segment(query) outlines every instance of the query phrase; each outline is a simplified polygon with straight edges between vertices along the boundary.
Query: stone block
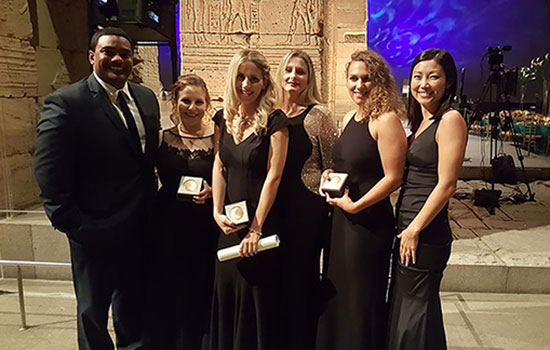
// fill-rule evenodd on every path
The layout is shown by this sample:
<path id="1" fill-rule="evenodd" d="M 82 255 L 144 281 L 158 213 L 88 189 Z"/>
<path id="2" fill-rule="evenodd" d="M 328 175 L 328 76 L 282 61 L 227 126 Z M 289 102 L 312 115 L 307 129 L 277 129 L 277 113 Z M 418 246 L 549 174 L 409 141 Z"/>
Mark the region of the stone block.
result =
<path id="1" fill-rule="evenodd" d="M 502 293 L 506 292 L 507 271 L 507 267 L 503 266 L 479 265 L 460 265 L 450 264 L 445 271 L 441 288 L 442 291 L 452 291 L 483 292 Z"/>
<path id="2" fill-rule="evenodd" d="M 55 91 L 53 84 L 55 78 L 60 64 L 64 64 L 63 59 L 60 53 L 56 48 L 38 47 L 36 53 L 38 73 L 38 94 L 41 96 L 45 96 Z"/>
<path id="3" fill-rule="evenodd" d="M 54 230 L 52 226 L 38 225 L 33 225 L 31 230 L 33 243 L 34 257 L 36 261 L 61 262 L 70 262 L 70 254 L 68 241 L 64 233 Z M 72 277 L 71 269 L 66 267 L 36 267 L 36 278 L 43 279 L 70 280 Z"/>
<path id="4" fill-rule="evenodd" d="M 4 0 L 0 2 L 0 31 L 1 35 L 29 41 L 32 35 L 32 26 L 30 18 L 30 14 L 27 0 Z"/>
<path id="5" fill-rule="evenodd" d="M 32 153 L 25 153 L 27 154 L 16 155 L 9 158 L 5 161 L 10 171 L 8 175 L 8 184 L 10 200 L 13 207 L 12 209 L 18 209 L 25 208 L 33 204 L 39 203 L 39 192 L 34 177 L 32 162 Z"/>
<path id="6" fill-rule="evenodd" d="M 550 233 L 550 226 L 543 227 L 522 231 L 515 230 L 492 234 L 481 238 L 484 243 L 497 254 L 499 258 L 509 266 L 514 267 L 528 266 L 539 267 L 545 267 L 550 268 L 550 239 L 547 238 Z"/>
<path id="7" fill-rule="evenodd" d="M 453 242 L 451 256 L 449 260 L 449 265 L 465 265 L 498 266 L 506 266 L 505 262 L 482 240 L 478 238 L 473 239 L 462 239 Z"/>
<path id="8" fill-rule="evenodd" d="M 5 157 L 32 152 L 35 135 L 36 118 L 38 113 L 38 109 L 36 103 L 36 99 L 32 98 L 17 98 L 13 99 L 0 97 L 0 102 L 2 105 L 2 115 L 1 115 L 3 130 L 3 137 L 5 137 Z"/>
<path id="9" fill-rule="evenodd" d="M 12 97 L 37 96 L 37 87 L 38 83 L 35 51 L 28 41 L 21 40 L 0 36 L 0 97 Z"/>
<path id="10" fill-rule="evenodd" d="M 31 225 L 20 225 L 0 224 L 0 255 L 1 259 L 10 260 L 25 260 L 30 261 L 34 260 L 34 254 L 32 244 Z M 22 270 L 24 278 L 36 278 L 35 269 L 34 267 L 23 267 Z M 10 277 L 16 277 L 16 267 L 10 266 L 4 266 L 3 268 L 5 276 Z"/>
<path id="11" fill-rule="evenodd" d="M 522 266 L 510 266 L 508 272 L 508 276 L 506 284 L 506 293 L 527 293 L 546 294 L 550 293 L 550 268 L 546 267 Z"/>

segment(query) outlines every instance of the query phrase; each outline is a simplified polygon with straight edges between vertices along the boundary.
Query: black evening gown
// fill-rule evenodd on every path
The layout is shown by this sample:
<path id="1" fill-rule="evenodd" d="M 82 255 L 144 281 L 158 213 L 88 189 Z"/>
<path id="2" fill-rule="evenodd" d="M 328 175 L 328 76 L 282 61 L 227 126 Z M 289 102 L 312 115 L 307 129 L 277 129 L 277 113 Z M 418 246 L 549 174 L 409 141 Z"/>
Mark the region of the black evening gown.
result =
<path id="1" fill-rule="evenodd" d="M 223 262 L 216 261 L 214 293 L 212 304 L 210 343 L 210 350 L 280 350 L 280 313 L 278 288 L 280 283 L 280 265 L 279 248 L 262 252 L 251 258 L 235 259 Z M 213 118 L 220 128 L 219 155 L 225 167 L 226 181 L 226 204 L 246 200 L 249 218 L 252 220 L 259 202 L 260 194 L 266 177 L 271 134 L 287 126 L 287 119 L 282 111 L 276 110 L 269 116 L 266 128 L 257 134 L 252 134 L 238 144 L 234 143 L 233 136 L 226 131 L 222 111 L 218 111 Z M 280 233 L 275 204 L 270 211 L 262 229 L 264 237 Z M 220 233 L 218 244 L 218 249 L 239 244 L 249 230 L 244 229 L 238 232 L 228 235 Z"/>
<path id="2" fill-rule="evenodd" d="M 379 350 L 385 347 L 388 308 L 386 298 L 392 241 L 395 233 L 395 225 L 392 208 L 389 198 L 385 199 L 356 214 L 349 214 L 335 207 L 328 257 L 327 289 L 328 304 L 320 318 L 317 342 L 317 350 Z M 333 152 L 334 169 L 338 172 L 349 173 L 349 196 L 355 202 L 371 189 L 384 175 L 376 140 L 372 138 L 366 122 L 357 122 L 353 116 L 336 143 Z"/>
<path id="3" fill-rule="evenodd" d="M 439 292 L 442 275 L 450 255 L 452 238 L 448 217 L 448 203 L 419 235 L 419 243 L 417 253 L 416 264 L 407 267 L 400 264 L 399 258 L 394 259 L 394 271 L 392 281 L 390 324 L 388 338 L 388 350 L 446 350 L 445 334 Z M 435 136 L 440 121 L 435 121 L 411 142 L 407 157 L 407 170 L 396 208 L 399 233 L 405 229 L 419 212 L 438 181 L 438 150 Z M 394 256 L 399 257 L 399 240 L 397 242 Z"/>
<path id="4" fill-rule="evenodd" d="M 323 160 L 319 159 L 320 164 L 315 164 L 318 169 L 304 169 L 305 164 L 312 155 L 313 147 L 311 138 L 318 143 L 316 152 L 321 154 L 322 142 L 332 145 L 328 140 L 319 140 L 324 136 L 320 133 L 311 137 L 304 126 L 305 117 L 318 119 L 311 123 L 322 123 L 320 115 L 310 112 L 315 105 L 311 105 L 300 114 L 289 119 L 289 144 L 287 158 L 279 192 L 279 200 L 281 220 L 281 250 L 283 261 L 282 292 L 287 342 L 285 349 L 309 350 L 315 348 L 315 339 L 319 308 L 320 266 L 320 253 L 322 244 L 326 239 L 330 226 L 328 206 L 324 198 L 314 192 L 318 189 Z M 306 176 L 315 177 L 315 185 L 311 190 L 306 186 L 302 178 L 305 171 Z M 320 130 L 324 125 L 319 125 L 311 129 Z"/>
<path id="5" fill-rule="evenodd" d="M 213 286 L 215 253 L 218 230 L 212 216 L 212 200 L 208 199 L 205 204 L 194 204 L 190 197 L 176 194 L 182 175 L 201 177 L 211 186 L 212 182 L 213 151 L 214 139 L 213 135 L 195 138 L 179 136 L 176 127 L 163 131 L 163 140 L 159 149 L 157 168 L 162 185 L 157 194 L 156 216 L 158 232 L 156 237 L 155 258 L 152 263 L 155 268 L 151 273 L 153 290 L 150 308 L 149 330 L 146 343 L 148 349 L 201 349 L 203 340 L 209 328 L 210 310 Z"/>

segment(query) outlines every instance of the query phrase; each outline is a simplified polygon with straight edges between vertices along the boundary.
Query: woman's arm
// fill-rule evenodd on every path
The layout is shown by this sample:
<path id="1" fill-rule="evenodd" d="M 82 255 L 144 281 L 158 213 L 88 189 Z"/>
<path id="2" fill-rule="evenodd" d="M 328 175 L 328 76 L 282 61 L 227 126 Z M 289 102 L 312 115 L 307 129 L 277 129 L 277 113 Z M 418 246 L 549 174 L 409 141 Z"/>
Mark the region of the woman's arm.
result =
<path id="1" fill-rule="evenodd" d="M 245 227 L 247 225 L 237 225 L 229 220 L 223 213 L 224 209 L 226 190 L 226 180 L 224 172 L 224 167 L 219 155 L 219 153 L 216 153 L 213 168 L 213 182 L 212 187 L 213 209 L 213 215 L 216 222 L 223 232 L 228 235 Z"/>
<path id="2" fill-rule="evenodd" d="M 436 140 L 438 147 L 438 182 L 432 191 L 418 214 L 408 226 L 398 237 L 401 238 L 400 253 L 402 262 L 407 266 L 412 259 L 412 264 L 416 263 L 416 251 L 420 232 L 429 224 L 445 205 L 456 190 L 457 180 L 461 170 L 465 152 L 467 140 L 467 131 L 465 122 L 461 115 L 456 111 L 452 110 L 444 114 L 441 120 L 436 135 Z"/>
<path id="3" fill-rule="evenodd" d="M 283 171 L 286 159 L 288 147 L 288 129 L 284 128 L 274 133 L 270 138 L 270 144 L 267 169 L 267 175 L 260 194 L 259 202 L 250 227 L 250 233 L 241 241 L 241 255 L 247 257 L 257 254 L 257 244 L 261 235 L 255 233 L 261 233 L 264 222 L 275 200 Z"/>
<path id="4" fill-rule="evenodd" d="M 404 131 L 400 121 L 395 113 L 391 112 L 380 116 L 373 127 L 373 135 L 377 140 L 377 144 L 384 172 L 384 176 L 365 194 L 358 200 L 354 202 L 350 199 L 347 190 L 342 198 L 327 198 L 327 202 L 337 206 L 346 211 L 353 214 L 357 213 L 367 208 L 380 201 L 388 196 L 401 185 L 405 163 L 407 148 L 407 143 Z"/>
<path id="5" fill-rule="evenodd" d="M 321 172 L 327 169 L 333 168 L 332 155 L 332 150 L 337 139 L 338 135 L 336 124 L 330 111 L 325 107 L 315 106 L 311 112 L 317 113 L 320 120 L 318 127 L 317 137 L 320 155 L 321 155 Z"/>

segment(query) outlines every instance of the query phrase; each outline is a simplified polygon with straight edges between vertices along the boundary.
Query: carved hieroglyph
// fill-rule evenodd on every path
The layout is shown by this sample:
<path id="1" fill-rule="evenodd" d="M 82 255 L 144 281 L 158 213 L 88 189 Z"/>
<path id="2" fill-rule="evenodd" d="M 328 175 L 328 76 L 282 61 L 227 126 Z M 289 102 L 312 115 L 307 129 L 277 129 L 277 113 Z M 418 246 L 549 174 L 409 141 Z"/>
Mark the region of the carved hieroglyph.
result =
<path id="1" fill-rule="evenodd" d="M 190 0 L 181 2 L 181 15 L 182 73 L 194 72 L 200 75 L 206 80 L 214 101 L 220 98 L 223 93 L 225 76 L 230 59 L 238 48 L 251 48 L 261 50 L 269 61 L 274 74 L 280 60 L 289 50 L 299 48 L 309 53 L 313 59 L 317 76 L 322 81 L 321 55 L 323 42 L 322 21 L 325 0 L 280 0 L 276 1 L 262 0 Z"/>

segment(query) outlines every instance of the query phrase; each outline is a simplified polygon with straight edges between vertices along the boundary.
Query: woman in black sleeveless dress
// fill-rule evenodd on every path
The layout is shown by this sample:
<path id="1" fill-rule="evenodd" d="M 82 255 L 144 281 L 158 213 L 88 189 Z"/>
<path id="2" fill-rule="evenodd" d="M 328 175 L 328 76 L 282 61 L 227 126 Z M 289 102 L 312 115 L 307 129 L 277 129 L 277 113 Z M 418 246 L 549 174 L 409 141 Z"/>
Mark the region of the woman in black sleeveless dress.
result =
<path id="1" fill-rule="evenodd" d="M 439 289 L 443 271 L 450 255 L 452 237 L 447 214 L 448 201 L 455 191 L 464 156 L 467 138 L 466 125 L 461 115 L 451 108 L 457 85 L 457 73 L 453 59 L 446 50 L 430 49 L 419 54 L 413 62 L 410 77 L 411 87 L 409 96 L 408 115 L 412 132 L 407 161 L 407 169 L 397 206 L 398 240 L 395 253 L 395 271 L 392 283 L 390 326 L 388 337 L 388 350 L 442 350 L 447 349 L 439 295 Z"/>
<path id="2" fill-rule="evenodd" d="M 337 136 L 337 130 L 331 114 L 328 109 L 320 105 L 320 96 L 317 86 L 314 68 L 310 56 L 305 52 L 297 50 L 286 54 L 280 64 L 277 75 L 278 89 L 278 103 L 288 117 L 289 141 L 288 154 L 279 191 L 278 203 L 280 207 L 282 268 L 282 293 L 286 330 L 283 334 L 287 339 L 285 350 L 314 350 L 319 308 L 320 268 L 320 254 L 322 242 L 326 239 L 330 223 L 328 213 L 329 207 L 324 199 L 318 192 L 322 171 L 332 167 L 331 151 Z"/>
<path id="3" fill-rule="evenodd" d="M 320 319 L 317 343 L 317 350 L 379 350 L 385 347 L 387 323 L 387 313 L 386 294 L 390 263 L 391 247 L 395 232 L 393 210 L 388 197 L 401 183 L 406 153 L 406 138 L 399 117 L 404 111 L 388 67 L 382 57 L 370 50 L 355 52 L 347 66 L 347 85 L 351 97 L 357 105 L 357 110 L 348 114 L 343 122 L 345 126 L 333 150 L 334 171 L 349 174 L 349 188 L 341 198 L 327 198 L 328 202 L 335 206 L 328 258 L 327 284 L 332 289 L 327 307 Z"/>
<path id="4" fill-rule="evenodd" d="M 213 180 L 214 218 L 222 231 L 219 238 L 218 249 L 241 244 L 241 258 L 216 263 L 215 282 L 212 312 L 210 348 L 214 350 L 260 350 L 279 349 L 280 327 L 278 296 L 280 262 L 278 249 L 262 252 L 256 255 L 259 237 L 281 233 L 274 204 L 284 166 L 288 142 L 287 119 L 282 111 L 273 109 L 274 103 L 273 83 L 265 57 L 255 50 L 239 50 L 230 63 L 224 98 L 224 109 L 217 112 L 214 118 L 220 129 L 219 151 L 215 158 Z M 250 222 L 244 225 L 237 225 L 224 214 L 224 205 L 245 200 Z"/>
<path id="5" fill-rule="evenodd" d="M 153 274 L 160 277 L 152 282 L 156 289 L 152 306 L 153 316 L 148 320 L 150 324 L 147 345 L 147 349 L 199 349 L 208 330 L 213 282 L 215 249 L 218 230 L 212 217 L 211 183 L 216 133 L 214 124 L 207 113 L 210 106 L 210 99 L 206 85 L 200 77 L 190 74 L 179 78 L 172 88 L 173 111 L 171 118 L 175 126 L 163 131 L 158 152 L 157 168 L 162 186 L 157 193 L 156 217 L 159 234 L 156 239 L 158 243 L 155 260 L 156 268 Z M 182 176 L 203 177 L 203 190 L 197 196 L 179 195 L 178 190 Z"/>

